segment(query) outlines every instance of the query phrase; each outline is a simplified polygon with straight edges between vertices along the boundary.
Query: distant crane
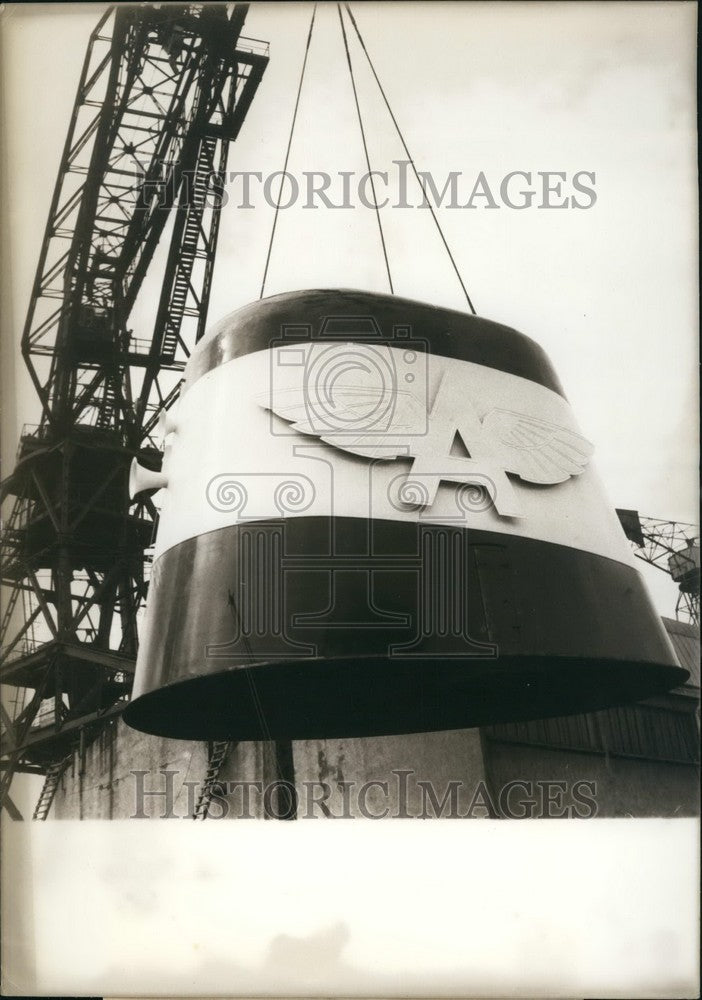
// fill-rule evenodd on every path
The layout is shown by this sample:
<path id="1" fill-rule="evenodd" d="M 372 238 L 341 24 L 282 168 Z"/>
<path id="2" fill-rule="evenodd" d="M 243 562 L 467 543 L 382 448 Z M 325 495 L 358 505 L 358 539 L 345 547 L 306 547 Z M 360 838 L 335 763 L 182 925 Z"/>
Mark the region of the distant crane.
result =
<path id="1" fill-rule="evenodd" d="M 617 509 L 617 513 L 625 533 L 634 548 L 634 553 L 637 557 L 667 573 L 678 585 L 679 591 L 676 607 L 676 618 L 699 626 L 700 616 L 700 543 L 699 528 L 692 524 L 643 516 L 634 510 Z"/>

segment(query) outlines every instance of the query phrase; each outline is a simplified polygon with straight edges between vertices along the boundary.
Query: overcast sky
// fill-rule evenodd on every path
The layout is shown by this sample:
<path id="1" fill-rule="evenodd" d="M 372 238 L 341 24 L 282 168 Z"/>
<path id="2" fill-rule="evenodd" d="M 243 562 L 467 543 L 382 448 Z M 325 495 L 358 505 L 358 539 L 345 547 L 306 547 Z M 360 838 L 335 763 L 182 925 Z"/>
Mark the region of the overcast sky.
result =
<path id="1" fill-rule="evenodd" d="M 552 358 L 583 431 L 596 445 L 595 461 L 614 504 L 662 518 L 696 520 L 697 438 L 696 186 L 694 96 L 695 6 L 667 3 L 357 4 L 357 20 L 418 168 L 433 172 L 440 190 L 449 171 L 460 171 L 459 204 L 465 203 L 482 170 L 500 207 L 441 208 L 440 219 L 479 315 L 514 326 L 537 340 Z M 38 406 L 16 351 L 85 46 L 104 5 L 8 5 L 2 13 L 4 279 L 1 320 L 4 351 L 4 454 L 11 465 L 20 425 L 37 419 Z M 302 287 L 344 286 L 388 290 L 374 215 L 354 198 L 355 210 L 292 208 L 280 214 L 266 294 Z M 289 169 L 298 177 L 311 170 L 364 172 L 364 160 L 335 5 L 322 4 L 318 12 Z M 229 169 L 267 173 L 281 168 L 312 6 L 307 4 L 253 4 L 244 33 L 271 41 L 271 60 L 240 136 L 230 151 Z M 237 209 L 242 187 L 235 181 L 223 213 L 209 322 L 258 296 L 273 212 L 254 183 L 253 210 Z M 382 213 L 396 293 L 447 306 L 466 307 L 455 276 L 426 210 L 385 208 Z M 540 170 L 567 173 L 563 194 L 573 194 L 571 179 L 580 170 L 595 174 L 596 203 L 589 209 L 540 210 L 540 193 L 523 212 L 502 205 L 498 193 L 502 177 L 515 170 L 531 172 L 538 192 Z M 394 171 L 392 161 L 404 156 L 357 47 L 352 44 L 373 169 Z M 654 571 L 647 575 L 662 613 L 672 613 L 677 592 L 668 579 Z M 7 383 L 15 375 L 17 390 L 14 400 Z"/>

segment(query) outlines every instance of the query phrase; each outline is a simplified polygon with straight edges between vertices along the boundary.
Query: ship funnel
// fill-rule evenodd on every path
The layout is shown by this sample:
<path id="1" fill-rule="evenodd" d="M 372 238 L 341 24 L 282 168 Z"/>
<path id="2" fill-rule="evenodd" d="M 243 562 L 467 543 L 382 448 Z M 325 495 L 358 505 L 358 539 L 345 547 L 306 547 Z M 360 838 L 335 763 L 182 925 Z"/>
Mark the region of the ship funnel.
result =
<path id="1" fill-rule="evenodd" d="M 346 290 L 308 290 L 278 295 L 243 307 L 200 341 L 189 358 L 178 403 L 178 426 L 167 448 L 170 487 L 159 521 L 145 621 L 140 640 L 133 693 L 123 717 L 133 727 L 159 736 L 193 740 L 282 740 L 360 737 L 451 730 L 594 711 L 659 695 L 685 680 L 614 511 L 594 471 L 594 447 L 579 426 L 544 350 L 524 334 L 480 317 L 391 296 Z M 133 464 L 132 493 L 165 485 L 166 477 Z"/>

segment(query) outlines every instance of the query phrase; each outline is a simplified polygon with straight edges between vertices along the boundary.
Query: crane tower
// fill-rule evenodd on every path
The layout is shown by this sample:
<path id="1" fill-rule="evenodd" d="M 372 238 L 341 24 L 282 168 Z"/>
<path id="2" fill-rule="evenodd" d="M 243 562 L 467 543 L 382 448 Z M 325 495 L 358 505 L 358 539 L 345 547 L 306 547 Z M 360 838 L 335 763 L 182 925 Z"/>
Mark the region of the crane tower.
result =
<path id="1" fill-rule="evenodd" d="M 156 469 L 161 458 L 156 438 L 159 418 L 176 398 L 185 361 L 205 330 L 229 143 L 236 139 L 269 59 L 267 44 L 241 36 L 249 4 L 148 4 L 111 6 L 90 36 L 53 195 L 22 339 L 22 353 L 41 405 L 40 422 L 22 430 L 15 469 L 1 486 L 10 510 L 3 529 L 3 610 L 0 635 L 3 657 L 0 678 L 6 695 L 1 705 L 3 746 L 0 799 L 15 816 L 17 811 L 7 793 L 17 770 L 57 777 L 76 748 L 95 737 L 104 721 L 120 712 L 129 696 L 137 647 L 137 615 L 149 587 L 144 554 L 153 538 L 158 514 L 149 497 L 131 507 L 128 495 L 128 470 L 133 457 Z M 158 304 L 146 328 L 141 318 L 130 328 L 143 291 Z M 157 267 L 156 248 L 163 236 L 165 263 Z"/>

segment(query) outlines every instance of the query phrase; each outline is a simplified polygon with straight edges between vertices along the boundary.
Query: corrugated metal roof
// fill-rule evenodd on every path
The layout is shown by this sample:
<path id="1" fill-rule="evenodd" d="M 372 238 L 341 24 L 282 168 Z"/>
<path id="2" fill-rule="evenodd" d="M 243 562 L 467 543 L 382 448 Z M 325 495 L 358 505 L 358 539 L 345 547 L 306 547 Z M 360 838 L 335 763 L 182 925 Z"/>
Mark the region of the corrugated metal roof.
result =
<path id="1" fill-rule="evenodd" d="M 691 624 L 664 617 L 662 621 L 671 641 L 681 666 L 690 672 L 690 677 L 687 683 L 700 687 L 700 633 L 698 628 Z"/>

